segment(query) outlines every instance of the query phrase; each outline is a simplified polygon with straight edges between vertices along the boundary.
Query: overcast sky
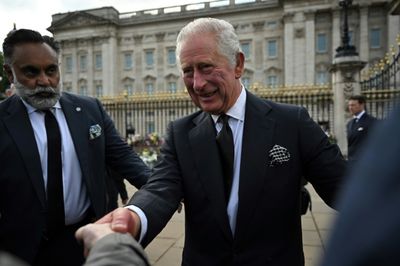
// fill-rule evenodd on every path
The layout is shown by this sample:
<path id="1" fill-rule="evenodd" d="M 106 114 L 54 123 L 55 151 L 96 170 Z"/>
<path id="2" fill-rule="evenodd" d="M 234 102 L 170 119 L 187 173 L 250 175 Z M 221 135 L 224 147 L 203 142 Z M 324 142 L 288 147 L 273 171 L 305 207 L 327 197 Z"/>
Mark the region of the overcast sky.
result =
<path id="1" fill-rule="evenodd" d="M 210 0 L 131 0 L 45 0 L 0 0 L 0 50 L 2 50 L 1 45 L 8 32 L 13 28 L 13 23 L 16 23 L 16 28 L 25 28 L 37 30 L 43 34 L 51 35 L 51 33 L 46 30 L 51 24 L 51 18 L 52 14 L 95 8 L 106 6 L 114 6 L 120 13 L 162 7 L 166 7 L 192 3 L 209 2 Z"/>

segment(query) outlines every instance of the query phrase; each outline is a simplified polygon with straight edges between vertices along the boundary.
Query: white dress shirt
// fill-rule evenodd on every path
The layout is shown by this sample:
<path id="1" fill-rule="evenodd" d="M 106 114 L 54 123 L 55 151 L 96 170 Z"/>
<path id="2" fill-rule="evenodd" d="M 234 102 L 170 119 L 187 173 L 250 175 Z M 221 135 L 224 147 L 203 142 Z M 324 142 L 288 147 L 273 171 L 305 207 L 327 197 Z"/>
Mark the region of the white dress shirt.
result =
<path id="1" fill-rule="evenodd" d="M 353 118 L 357 119 L 354 121 L 358 122 L 364 114 L 365 112 L 365 110 L 362 111 L 358 114 L 353 116 Z"/>
<path id="2" fill-rule="evenodd" d="M 236 102 L 226 113 L 229 117 L 228 123 L 231 128 L 233 136 L 234 144 L 234 154 L 233 177 L 231 191 L 227 209 L 231 230 L 234 235 L 236 225 L 236 220 L 238 207 L 239 195 L 238 196 L 239 188 L 240 167 L 242 148 L 242 143 L 244 124 L 245 113 L 246 95 L 245 89 L 242 88 L 241 93 Z M 217 115 L 212 115 L 218 134 L 222 127 L 222 123 L 217 123 L 219 116 Z"/>
<path id="3" fill-rule="evenodd" d="M 80 165 L 78 159 L 70 133 L 64 113 L 59 102 L 57 102 L 51 109 L 58 123 L 60 130 L 62 141 L 62 149 L 61 153 L 62 161 L 62 168 L 63 188 L 65 215 L 65 223 L 68 225 L 76 223 L 83 219 L 90 204 L 87 193 L 86 187 L 83 181 Z M 29 117 L 34 133 L 38 150 L 39 152 L 45 188 L 47 187 L 47 137 L 44 120 L 44 113 L 23 101 L 24 105 L 26 106 Z"/>

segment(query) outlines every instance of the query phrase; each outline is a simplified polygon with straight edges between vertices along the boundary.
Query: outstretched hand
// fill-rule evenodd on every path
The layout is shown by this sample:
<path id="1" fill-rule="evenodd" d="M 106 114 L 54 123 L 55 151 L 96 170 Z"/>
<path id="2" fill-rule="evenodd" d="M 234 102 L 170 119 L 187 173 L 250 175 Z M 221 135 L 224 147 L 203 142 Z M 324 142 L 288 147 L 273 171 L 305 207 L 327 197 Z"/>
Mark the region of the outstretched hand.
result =
<path id="1" fill-rule="evenodd" d="M 98 240 L 109 234 L 114 233 L 114 232 L 115 231 L 111 230 L 110 224 L 105 223 L 103 224 L 88 224 L 84 226 L 79 228 L 75 233 L 75 235 L 76 239 L 84 244 L 84 256 L 87 257 L 91 249 L 95 244 Z"/>
<path id="2" fill-rule="evenodd" d="M 106 223 L 110 224 L 111 230 L 122 233 L 130 233 L 136 239 L 138 235 L 140 230 L 141 225 L 139 217 L 136 213 L 126 208 L 120 207 L 109 213 L 94 223 L 97 224 L 102 224 Z"/>

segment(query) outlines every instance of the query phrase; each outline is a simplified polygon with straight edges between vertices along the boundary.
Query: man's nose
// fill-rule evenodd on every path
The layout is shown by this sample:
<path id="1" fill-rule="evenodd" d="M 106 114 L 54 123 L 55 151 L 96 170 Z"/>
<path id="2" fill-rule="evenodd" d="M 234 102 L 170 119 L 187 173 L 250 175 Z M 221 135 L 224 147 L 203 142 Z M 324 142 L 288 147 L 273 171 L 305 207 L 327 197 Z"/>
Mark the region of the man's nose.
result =
<path id="1" fill-rule="evenodd" d="M 41 86 L 45 87 L 50 86 L 50 79 L 48 75 L 45 74 L 47 73 L 42 72 L 38 75 L 37 80 L 37 85 L 40 86 Z"/>
<path id="2" fill-rule="evenodd" d="M 200 90 L 204 88 L 204 87 L 207 83 L 206 79 L 205 79 L 203 74 L 201 72 L 197 71 L 194 72 L 193 81 L 193 88 L 196 90 Z"/>

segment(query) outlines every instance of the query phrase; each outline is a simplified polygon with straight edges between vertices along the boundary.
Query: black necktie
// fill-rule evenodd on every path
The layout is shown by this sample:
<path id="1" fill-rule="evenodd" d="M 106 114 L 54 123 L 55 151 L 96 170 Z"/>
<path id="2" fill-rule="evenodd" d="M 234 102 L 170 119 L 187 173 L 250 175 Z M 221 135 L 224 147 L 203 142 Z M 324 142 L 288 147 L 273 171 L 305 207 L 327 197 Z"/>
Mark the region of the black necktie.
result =
<path id="1" fill-rule="evenodd" d="M 48 234 L 51 236 L 65 225 L 64 203 L 63 196 L 62 169 L 61 152 L 61 135 L 57 121 L 50 109 L 45 111 L 45 125 L 47 137 L 48 158 L 47 161 L 47 204 L 48 208 L 47 217 L 47 224 Z"/>
<path id="2" fill-rule="evenodd" d="M 351 122 L 351 131 L 353 131 L 356 127 L 356 123 L 357 125 L 358 119 L 357 118 L 353 118 L 353 120 Z"/>
<path id="3" fill-rule="evenodd" d="M 226 203 L 228 203 L 232 183 L 233 175 L 234 148 L 233 136 L 232 131 L 228 123 L 229 116 L 225 114 L 221 114 L 218 121 L 222 121 L 223 125 L 221 131 L 217 134 L 216 140 L 218 145 L 223 168 L 224 178 L 225 191 Z"/>

